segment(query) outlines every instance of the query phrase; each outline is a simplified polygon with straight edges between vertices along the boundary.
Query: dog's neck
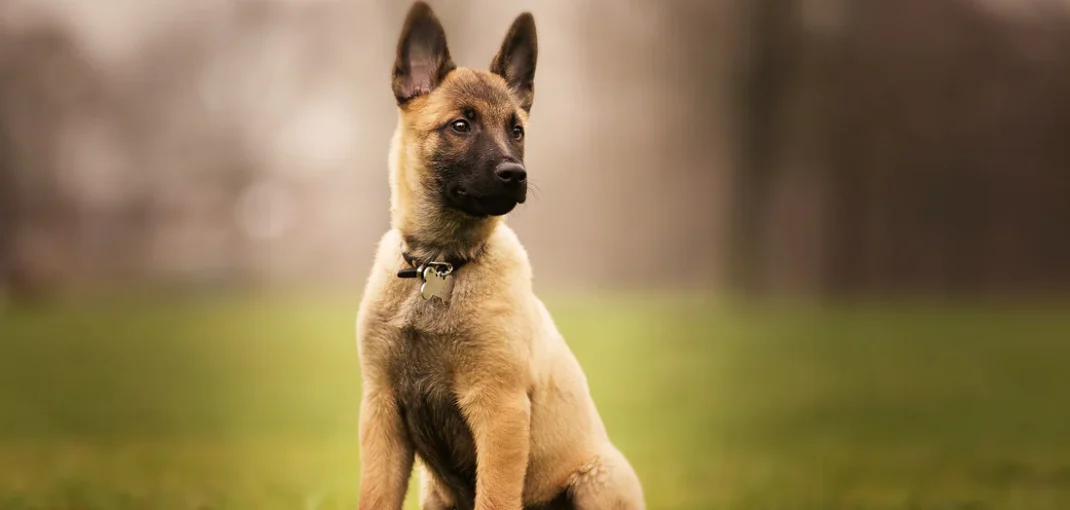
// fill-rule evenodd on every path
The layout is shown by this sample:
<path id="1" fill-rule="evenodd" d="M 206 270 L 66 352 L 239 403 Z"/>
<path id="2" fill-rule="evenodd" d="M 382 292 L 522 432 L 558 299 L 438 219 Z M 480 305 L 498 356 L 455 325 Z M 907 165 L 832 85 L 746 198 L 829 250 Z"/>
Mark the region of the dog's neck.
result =
<path id="1" fill-rule="evenodd" d="M 418 164 L 419 159 L 406 153 L 409 144 L 405 143 L 403 130 L 400 124 L 394 138 L 390 159 L 391 209 L 391 227 L 399 232 L 405 245 L 403 250 L 416 261 L 474 260 L 482 253 L 490 236 L 502 221 L 502 217 L 477 217 L 446 207 L 436 193 L 409 181 L 407 177 L 419 173 L 417 169 L 406 166 Z"/>
<path id="2" fill-rule="evenodd" d="M 395 215 L 394 228 L 400 232 L 404 245 L 404 252 L 414 260 L 423 262 L 438 261 L 470 261 L 477 258 L 486 247 L 487 242 L 499 222 L 498 218 L 476 218 L 454 211 L 446 210 L 434 212 L 407 212 L 401 215 Z"/>

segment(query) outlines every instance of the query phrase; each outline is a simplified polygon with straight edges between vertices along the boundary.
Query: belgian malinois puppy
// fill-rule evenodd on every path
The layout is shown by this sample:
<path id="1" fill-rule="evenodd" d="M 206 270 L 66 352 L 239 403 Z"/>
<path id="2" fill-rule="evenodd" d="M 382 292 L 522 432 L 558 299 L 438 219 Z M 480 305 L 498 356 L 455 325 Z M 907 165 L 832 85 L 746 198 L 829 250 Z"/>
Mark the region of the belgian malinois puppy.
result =
<path id="1" fill-rule="evenodd" d="M 645 509 L 642 491 L 633 469 L 610 440 L 589 393 L 584 374 L 541 301 L 533 294 L 528 257 L 513 231 L 501 219 L 527 196 L 527 175 L 523 159 L 526 127 L 533 100 L 537 48 L 534 18 L 527 12 L 515 19 L 488 71 L 456 67 L 450 57 L 443 27 L 425 2 L 411 7 L 399 41 L 392 84 L 400 114 L 390 153 L 392 229 L 382 237 L 356 322 L 363 382 L 360 424 L 361 464 L 360 510 L 400 510 L 414 462 L 418 457 L 422 476 L 420 498 L 423 510 Z"/>

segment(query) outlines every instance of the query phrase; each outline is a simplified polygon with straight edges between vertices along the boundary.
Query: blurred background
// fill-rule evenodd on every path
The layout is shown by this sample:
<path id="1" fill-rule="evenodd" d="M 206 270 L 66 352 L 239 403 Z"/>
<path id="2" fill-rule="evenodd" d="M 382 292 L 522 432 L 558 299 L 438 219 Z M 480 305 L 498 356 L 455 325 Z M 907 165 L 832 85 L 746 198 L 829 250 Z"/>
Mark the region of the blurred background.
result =
<path id="1" fill-rule="evenodd" d="M 540 54 L 526 165 L 539 193 L 509 217 L 533 260 L 537 287 L 584 366 L 611 435 L 641 473 L 651 509 L 1063 509 L 1070 505 L 1070 231 L 1070 4 L 1057 0 L 749 0 L 469 2 L 433 1 L 458 65 L 486 68 L 514 16 L 530 9 L 538 22 Z M 397 119 L 388 77 L 407 2 L 320 0 L 0 0 L 0 509 L 354 508 L 357 486 L 356 415 L 360 389 L 352 322 L 378 237 L 388 228 L 387 148 Z"/>

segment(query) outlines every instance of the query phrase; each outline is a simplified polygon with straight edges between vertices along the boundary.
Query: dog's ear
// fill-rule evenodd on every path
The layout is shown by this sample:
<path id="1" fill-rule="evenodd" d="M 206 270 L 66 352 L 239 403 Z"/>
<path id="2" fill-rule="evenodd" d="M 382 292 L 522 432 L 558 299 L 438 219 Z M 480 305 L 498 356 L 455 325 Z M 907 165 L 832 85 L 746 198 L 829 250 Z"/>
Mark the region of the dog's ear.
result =
<path id="1" fill-rule="evenodd" d="M 449 72 L 456 68 L 450 56 L 443 27 L 429 6 L 421 1 L 414 4 L 407 15 L 397 48 L 397 54 L 392 76 L 392 89 L 399 105 L 404 104 L 415 97 L 429 93 L 441 83 Z"/>
<path id="2" fill-rule="evenodd" d="M 535 24 L 533 16 L 526 12 L 516 18 L 509 30 L 498 53 L 495 57 L 490 67 L 490 71 L 503 77 L 519 99 L 523 109 L 529 113 L 533 102 L 534 90 L 534 80 L 538 50 Z"/>

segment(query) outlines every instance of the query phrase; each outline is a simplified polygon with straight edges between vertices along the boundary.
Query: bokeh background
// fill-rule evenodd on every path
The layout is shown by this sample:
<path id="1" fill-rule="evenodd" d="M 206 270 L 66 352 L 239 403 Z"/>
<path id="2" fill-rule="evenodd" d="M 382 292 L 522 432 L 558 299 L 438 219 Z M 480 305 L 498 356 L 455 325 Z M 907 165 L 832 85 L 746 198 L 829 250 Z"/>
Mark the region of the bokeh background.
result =
<path id="1" fill-rule="evenodd" d="M 531 9 L 539 27 L 540 55 L 526 166 L 539 192 L 509 217 L 532 257 L 537 286 L 585 369 L 611 435 L 640 472 L 651 509 L 1061 509 L 1070 507 L 1070 51 L 1070 3 L 1060 0 L 747 0 L 460 2 L 433 1 L 458 64 L 486 68 L 514 16 Z M 387 147 L 397 118 L 388 78 L 407 2 L 320 0 L 0 0 L 0 510 L 356 508 L 359 457 L 355 431 L 360 387 L 352 323 L 376 242 L 388 225 Z"/>

